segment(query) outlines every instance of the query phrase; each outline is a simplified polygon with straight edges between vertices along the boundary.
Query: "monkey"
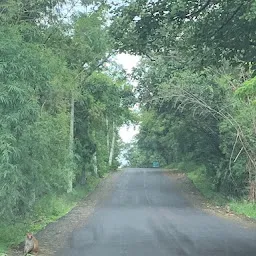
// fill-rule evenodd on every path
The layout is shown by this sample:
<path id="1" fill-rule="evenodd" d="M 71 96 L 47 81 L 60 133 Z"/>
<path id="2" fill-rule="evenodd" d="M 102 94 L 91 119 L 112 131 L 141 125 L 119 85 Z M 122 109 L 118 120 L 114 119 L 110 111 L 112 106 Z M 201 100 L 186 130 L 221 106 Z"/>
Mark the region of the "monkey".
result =
<path id="1" fill-rule="evenodd" d="M 226 205 L 225 209 L 226 207 L 226 213 L 230 213 L 231 211 L 231 209 L 229 205 Z"/>
<path id="2" fill-rule="evenodd" d="M 38 254 L 39 247 L 38 244 L 38 240 L 34 237 L 32 233 L 27 233 L 26 236 L 24 250 L 24 256 L 25 256 L 29 253 L 31 252 L 36 255 Z"/>

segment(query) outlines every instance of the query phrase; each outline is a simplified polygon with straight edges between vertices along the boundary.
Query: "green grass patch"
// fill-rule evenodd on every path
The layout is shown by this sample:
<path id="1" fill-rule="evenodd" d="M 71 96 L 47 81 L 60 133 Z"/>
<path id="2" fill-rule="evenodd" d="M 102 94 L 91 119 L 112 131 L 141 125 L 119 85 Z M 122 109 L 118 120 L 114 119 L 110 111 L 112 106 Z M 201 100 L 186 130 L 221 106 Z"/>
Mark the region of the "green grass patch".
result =
<path id="1" fill-rule="evenodd" d="M 186 162 L 172 163 L 164 167 L 166 169 L 170 170 L 174 173 L 185 173 L 194 172 L 196 170 L 200 169 L 200 167 L 198 165 L 191 161 L 188 161 Z"/>
<path id="2" fill-rule="evenodd" d="M 90 192 L 94 190 L 99 183 L 100 179 L 93 176 L 88 176 L 86 186 L 80 186 L 75 188 L 72 193 L 68 194 L 63 194 L 59 195 L 55 194 L 50 194 L 43 197 L 37 201 L 35 205 L 32 213 L 26 218 L 16 220 L 12 223 L 0 223 L 0 255 L 7 251 L 10 246 L 16 245 L 23 241 L 26 233 L 29 232 L 36 232 L 40 230 L 50 223 L 55 221 L 61 217 L 65 215 L 76 206 L 79 201 L 87 196 Z"/>
<path id="3" fill-rule="evenodd" d="M 199 167 L 194 171 L 187 173 L 187 177 L 192 181 L 198 190 L 202 193 L 204 197 L 213 203 L 219 205 L 225 205 L 227 202 L 227 200 L 224 195 L 223 195 L 219 193 L 214 190 L 214 185 L 212 181 L 205 175 L 203 166 L 202 168 Z"/>
<path id="4" fill-rule="evenodd" d="M 230 208 L 233 212 L 244 215 L 251 218 L 256 218 L 256 204 L 251 203 L 246 201 L 233 201 L 229 203 Z"/>

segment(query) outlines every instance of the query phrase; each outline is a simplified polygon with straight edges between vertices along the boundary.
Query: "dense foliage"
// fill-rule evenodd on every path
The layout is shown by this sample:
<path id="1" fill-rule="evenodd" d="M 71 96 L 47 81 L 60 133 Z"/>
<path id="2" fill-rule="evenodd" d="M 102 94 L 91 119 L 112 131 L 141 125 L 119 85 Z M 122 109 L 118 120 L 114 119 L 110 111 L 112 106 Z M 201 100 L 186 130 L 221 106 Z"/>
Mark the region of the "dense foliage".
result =
<path id="1" fill-rule="evenodd" d="M 130 120 L 129 108 L 133 105 L 133 100 L 132 88 L 127 82 L 125 75 L 121 69 L 114 64 L 104 65 L 114 53 L 111 42 L 106 21 L 106 9 L 104 5 L 95 2 L 85 11 L 86 4 L 80 3 L 79 12 L 75 12 L 75 2 L 62 0 L 46 1 L 2 1 L 0 7 L 1 16 L 0 21 L 0 111 L 1 115 L 0 130 L 1 145 L 0 150 L 0 220 L 16 220 L 30 214 L 36 203 L 40 198 L 55 194 L 64 194 L 72 191 L 74 186 L 86 185 L 88 175 L 102 176 L 106 172 L 118 166 L 117 159 L 119 148 L 117 131 L 119 126 Z M 117 68 L 113 73 L 112 65 Z"/>
<path id="2" fill-rule="evenodd" d="M 128 1 L 113 10 L 114 18 L 111 31 L 116 40 L 116 48 L 136 54 L 145 56 L 133 76 L 138 80 L 137 92 L 141 106 L 141 120 L 140 133 L 137 137 L 137 142 L 133 143 L 128 150 L 128 157 L 132 166 L 149 166 L 154 159 L 158 159 L 162 165 L 174 165 L 187 169 L 192 169 L 196 166 L 200 166 L 201 175 L 205 175 L 212 185 L 212 188 L 227 195 L 238 196 L 247 196 L 254 201 L 256 197 L 256 175 L 255 138 L 256 134 L 255 105 L 255 58 L 256 44 L 255 31 L 256 21 L 255 10 L 256 6 L 255 1 L 229 0 L 216 1 L 212 0 L 170 0 L 148 1 Z"/>

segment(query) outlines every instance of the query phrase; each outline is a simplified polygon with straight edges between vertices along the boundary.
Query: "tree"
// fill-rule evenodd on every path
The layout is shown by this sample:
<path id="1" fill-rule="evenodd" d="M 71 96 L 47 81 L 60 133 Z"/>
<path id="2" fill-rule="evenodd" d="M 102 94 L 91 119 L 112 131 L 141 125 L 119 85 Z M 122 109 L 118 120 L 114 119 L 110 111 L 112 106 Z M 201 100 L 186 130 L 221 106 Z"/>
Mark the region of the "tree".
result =
<path id="1" fill-rule="evenodd" d="M 253 140 L 255 110 L 253 108 L 254 96 L 255 42 L 254 25 L 255 27 L 255 1 L 214 1 L 210 0 L 198 1 L 176 0 L 142 1 L 129 1 L 124 4 L 120 4 L 114 11 L 111 33 L 116 40 L 115 45 L 119 50 L 144 55 L 142 64 L 133 75 L 139 80 L 137 91 L 142 110 L 142 118 L 141 131 L 138 137 L 138 146 L 146 155 L 161 154 L 165 159 L 166 163 L 185 161 L 204 165 L 207 176 L 213 183 L 216 189 L 227 194 L 244 195 L 248 185 L 250 198 L 254 200 L 256 191 L 254 183 L 255 169 L 254 145 Z"/>
<path id="2" fill-rule="evenodd" d="M 51 189 L 61 189 L 65 184 L 65 172 L 62 167 L 65 166 L 67 153 L 67 129 L 68 117 L 66 114 L 66 94 L 64 85 L 60 84 L 61 80 L 59 76 L 67 76 L 67 71 L 64 60 L 52 56 L 52 51 L 42 49 L 39 45 L 24 42 L 16 27 L 3 27 L 1 30 L 1 56 L 3 56 L 1 72 L 1 95 L 0 99 L 1 123 L 1 135 L 2 141 L 0 166 L 1 184 L 1 209 L 4 216 L 9 216 L 17 215 L 25 211 L 32 206 L 36 198 Z M 58 184 L 54 181 L 58 179 Z"/>
<path id="3" fill-rule="evenodd" d="M 69 18 L 63 20 L 63 12 L 58 12 L 57 8 L 61 8 L 66 1 L 41 1 L 5 1 L 1 4 L 0 53 L 2 57 L 0 67 L 1 82 L 0 97 L 1 129 L 0 134 L 2 144 L 0 148 L 0 219 L 16 220 L 30 214 L 37 200 L 50 194 L 70 192 L 85 180 L 82 176 L 86 167 L 97 175 L 98 168 L 103 174 L 110 169 L 107 165 L 109 154 L 106 144 L 105 114 L 113 104 L 117 115 L 112 114 L 111 119 L 116 125 L 110 133 L 116 136 L 116 130 L 119 124 L 126 121 L 129 111 L 127 105 L 123 104 L 121 100 L 127 101 L 123 95 L 125 84 L 121 87 L 119 82 L 112 77 L 102 73 L 103 65 L 113 53 L 106 23 L 104 6 L 97 6 L 96 10 L 90 9 L 89 13 L 73 15 L 73 19 Z M 114 137 L 115 148 L 113 158 L 117 157 L 118 145 Z M 105 83 L 107 91 L 104 93 Z"/>
<path id="4" fill-rule="evenodd" d="M 170 60 L 178 49 L 179 54 L 186 52 L 186 55 L 193 59 L 197 59 L 198 65 L 218 65 L 218 61 L 224 57 L 231 59 L 237 58 L 243 61 L 250 62 L 255 62 L 255 37 L 254 33 L 255 19 L 255 2 L 238 0 L 232 1 L 217 1 L 205 0 L 201 1 L 175 0 L 147 1 L 141 0 L 139 1 L 131 1 L 118 7 L 114 11 L 114 20 L 111 31 L 113 36 L 116 40 L 116 47 L 121 50 L 148 56 L 152 59 L 152 53 L 163 55 Z"/>

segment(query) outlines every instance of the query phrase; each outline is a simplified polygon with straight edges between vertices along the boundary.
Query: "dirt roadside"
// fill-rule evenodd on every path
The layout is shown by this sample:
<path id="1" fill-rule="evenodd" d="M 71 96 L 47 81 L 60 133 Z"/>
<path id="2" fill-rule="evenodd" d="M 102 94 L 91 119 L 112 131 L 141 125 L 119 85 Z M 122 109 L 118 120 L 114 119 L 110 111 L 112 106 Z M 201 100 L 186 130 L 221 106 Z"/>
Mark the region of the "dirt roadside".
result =
<path id="1" fill-rule="evenodd" d="M 111 174 L 106 178 L 102 180 L 94 191 L 82 201 L 66 215 L 55 222 L 49 224 L 42 230 L 36 234 L 36 237 L 39 241 L 40 250 L 38 256 L 53 256 L 57 248 L 61 248 L 63 244 L 68 243 L 70 237 L 74 229 L 85 225 L 89 216 L 95 211 L 96 205 L 103 201 L 106 197 L 110 196 L 113 187 L 117 178 L 123 172 L 116 172 Z M 10 249 L 7 255 L 10 256 L 22 256 L 23 244 L 15 248 Z"/>
<path id="2" fill-rule="evenodd" d="M 184 197 L 188 199 L 194 207 L 199 208 L 208 213 L 214 215 L 234 221 L 240 224 L 246 228 L 256 228 L 256 220 L 247 217 L 243 215 L 236 214 L 226 207 L 223 207 L 217 206 L 207 200 L 200 192 L 195 186 L 191 180 L 183 173 L 175 173 L 171 171 L 166 172 L 167 177 L 168 175 L 171 179 L 175 179 L 176 182 L 179 186 Z"/>

